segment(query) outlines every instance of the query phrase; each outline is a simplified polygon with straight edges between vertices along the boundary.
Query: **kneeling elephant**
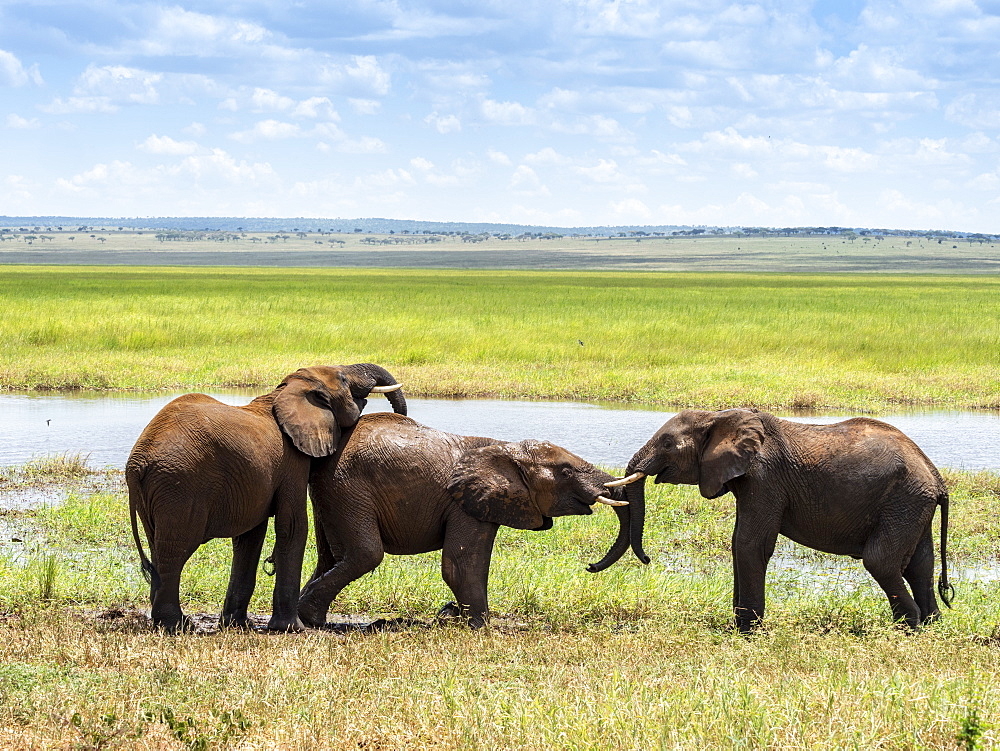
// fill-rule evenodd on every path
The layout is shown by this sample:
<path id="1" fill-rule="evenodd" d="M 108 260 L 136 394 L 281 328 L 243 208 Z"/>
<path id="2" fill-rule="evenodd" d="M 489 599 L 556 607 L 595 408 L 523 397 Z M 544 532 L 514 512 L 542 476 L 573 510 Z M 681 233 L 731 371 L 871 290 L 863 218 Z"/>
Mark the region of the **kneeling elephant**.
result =
<path id="1" fill-rule="evenodd" d="M 330 604 L 344 587 L 379 566 L 385 553 L 403 555 L 442 550 L 442 575 L 458 603 L 445 606 L 442 615 L 462 615 L 472 627 L 483 626 L 488 617 L 487 582 L 494 540 L 500 525 L 529 530 L 547 530 L 555 516 L 590 514 L 595 503 L 624 504 L 622 491 L 604 488 L 614 478 L 566 450 L 544 441 L 505 442 L 489 438 L 460 436 L 431 429 L 399 414 L 381 413 L 365 416 L 342 439 L 339 451 L 315 464 L 310 483 L 318 551 L 317 569 L 300 594 L 298 613 L 304 625 L 323 626 Z"/>

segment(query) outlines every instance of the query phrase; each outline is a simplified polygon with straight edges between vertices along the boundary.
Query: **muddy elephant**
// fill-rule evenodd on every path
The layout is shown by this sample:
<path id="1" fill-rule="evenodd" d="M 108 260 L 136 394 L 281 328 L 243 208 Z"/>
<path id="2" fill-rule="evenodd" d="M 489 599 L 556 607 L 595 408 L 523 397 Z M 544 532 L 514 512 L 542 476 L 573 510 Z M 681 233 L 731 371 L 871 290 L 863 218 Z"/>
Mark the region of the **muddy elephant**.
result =
<path id="1" fill-rule="evenodd" d="M 457 601 L 446 605 L 439 615 L 462 616 L 475 629 L 488 620 L 487 582 L 494 540 L 500 526 L 529 530 L 548 530 L 554 516 L 590 514 L 595 503 L 624 504 L 622 490 L 606 491 L 604 484 L 615 479 L 567 450 L 543 441 L 505 442 L 490 438 L 455 435 L 435 430 L 400 415 L 380 413 L 364 416 L 353 430 L 346 433 L 339 451 L 315 464 L 310 484 L 318 549 L 317 568 L 300 595 L 298 615 L 306 625 L 323 626 L 330 604 L 345 586 L 379 566 L 385 554 L 403 555 L 442 550 L 442 576 Z"/>
<path id="2" fill-rule="evenodd" d="M 732 540 L 734 577 L 733 604 L 736 626 L 744 633 L 757 626 L 765 614 L 764 574 L 779 534 L 813 549 L 858 558 L 888 596 L 894 620 L 915 629 L 940 615 L 934 592 L 934 551 L 931 527 L 936 508 L 940 506 L 941 575 L 936 589 L 949 608 L 953 592 L 947 574 L 948 493 L 940 474 L 923 452 L 897 428 L 874 419 L 856 418 L 829 425 L 815 425 L 786 421 L 750 408 L 717 411 L 685 410 L 668 420 L 632 458 L 627 469 L 627 497 L 631 504 L 620 512 L 620 533 L 607 556 L 590 570 L 606 569 L 631 545 L 639 558 L 646 558 L 642 548 L 645 476 L 655 476 L 655 483 L 697 484 L 703 497 L 712 499 L 731 491 L 736 498 L 736 520 Z"/>
<path id="3" fill-rule="evenodd" d="M 186 394 L 166 404 L 143 431 L 128 458 L 126 472 L 132 528 L 144 575 L 150 583 L 152 622 L 170 632 L 188 627 L 178 600 L 182 567 L 199 546 L 213 538 L 232 538 L 233 559 L 221 623 L 228 626 L 248 626 L 247 607 L 255 587 L 256 573 L 270 516 L 275 518 L 273 610 L 268 627 L 275 630 L 302 630 L 296 611 L 308 522 L 307 487 L 311 460 L 336 452 L 342 431 L 356 425 L 369 393 L 384 392 L 396 412 L 406 413 L 406 401 L 394 378 L 383 367 L 370 364 L 306 367 L 287 376 L 274 391 L 239 407 L 226 405 L 204 394 Z M 150 549 L 150 559 L 145 556 L 137 528 L 136 517 L 141 520 Z"/>

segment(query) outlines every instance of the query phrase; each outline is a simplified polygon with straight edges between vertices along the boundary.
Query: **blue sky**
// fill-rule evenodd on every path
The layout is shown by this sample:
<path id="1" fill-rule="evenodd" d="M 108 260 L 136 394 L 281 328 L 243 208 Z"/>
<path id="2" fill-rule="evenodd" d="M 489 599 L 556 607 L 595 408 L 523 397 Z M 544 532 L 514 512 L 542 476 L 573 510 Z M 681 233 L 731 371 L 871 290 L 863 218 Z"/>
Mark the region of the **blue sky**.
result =
<path id="1" fill-rule="evenodd" d="M 502 0 L 459 1 L 359 0 L 328 2 L 19 2 L 0 0 L 0 215 L 378 217 L 443 221 L 493 221 L 570 226 L 614 224 L 829 225 L 1000 232 L 1000 0 L 765 0 L 761 2 L 608 0 Z"/>

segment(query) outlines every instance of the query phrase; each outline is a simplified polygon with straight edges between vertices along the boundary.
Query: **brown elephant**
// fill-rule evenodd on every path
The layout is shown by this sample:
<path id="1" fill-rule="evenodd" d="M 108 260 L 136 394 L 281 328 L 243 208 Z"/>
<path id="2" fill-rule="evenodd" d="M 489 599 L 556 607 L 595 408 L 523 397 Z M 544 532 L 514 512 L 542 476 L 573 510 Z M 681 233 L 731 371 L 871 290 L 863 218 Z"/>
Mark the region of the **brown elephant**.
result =
<path id="1" fill-rule="evenodd" d="M 233 538 L 233 560 L 221 621 L 222 625 L 247 627 L 247 607 L 255 587 L 256 573 L 270 516 L 275 518 L 274 574 L 275 582 L 270 630 L 302 630 L 295 611 L 308 526 L 307 487 L 311 460 L 336 452 L 342 431 L 356 424 L 370 392 L 385 392 L 395 411 L 405 414 L 406 404 L 398 383 L 384 368 L 370 364 L 306 367 L 287 376 L 275 390 L 239 407 L 226 405 L 204 394 L 187 394 L 167 403 L 142 432 L 127 461 L 126 472 L 132 528 L 144 575 L 151 584 L 151 619 L 156 626 L 172 631 L 189 626 L 179 604 L 179 586 L 182 567 L 199 546 L 213 538 Z M 145 556 L 135 521 L 139 515 L 150 547 L 150 560 Z"/>
<path id="2" fill-rule="evenodd" d="M 385 553 L 403 555 L 442 550 L 442 575 L 458 602 L 446 605 L 439 615 L 462 615 L 474 629 L 488 621 L 487 581 L 494 540 L 500 525 L 519 529 L 547 530 L 555 516 L 592 513 L 594 503 L 624 504 L 622 490 L 606 491 L 604 484 L 615 479 L 569 451 L 544 441 L 505 442 L 490 438 L 461 436 L 435 430 L 400 415 L 380 413 L 364 416 L 353 430 L 346 432 L 338 452 L 315 463 L 310 482 L 318 552 L 317 568 L 299 598 L 299 617 L 306 625 L 323 626 L 329 605 L 345 586 L 379 566 Z"/>
<path id="3" fill-rule="evenodd" d="M 645 476 L 656 475 L 656 483 L 697 484 L 704 498 L 715 498 L 731 491 L 736 498 L 736 519 L 732 542 L 734 577 L 733 607 L 739 631 L 751 631 L 765 615 L 764 574 L 779 534 L 810 548 L 860 559 L 888 597 L 894 619 L 915 629 L 940 615 L 934 592 L 934 550 L 931 525 L 937 505 L 941 507 L 941 574 L 937 589 L 948 607 L 954 592 L 948 581 L 946 554 L 949 496 L 940 474 L 923 452 L 897 428 L 874 419 L 856 418 L 829 425 L 813 425 L 787 421 L 753 409 L 732 409 L 715 412 L 686 409 L 668 420 L 630 460 L 625 481 L 630 505 L 620 511 L 620 534 L 605 559 L 590 568 L 597 572 L 622 556 L 630 541 L 636 555 L 648 562 L 642 547 Z"/>

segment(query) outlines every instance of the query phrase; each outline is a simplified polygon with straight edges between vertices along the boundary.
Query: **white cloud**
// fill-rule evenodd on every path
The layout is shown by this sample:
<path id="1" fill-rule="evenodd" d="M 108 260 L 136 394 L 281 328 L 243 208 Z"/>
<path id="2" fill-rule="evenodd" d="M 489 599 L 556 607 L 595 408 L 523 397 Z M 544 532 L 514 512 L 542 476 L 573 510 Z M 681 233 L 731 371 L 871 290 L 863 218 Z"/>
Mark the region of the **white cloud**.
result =
<path id="1" fill-rule="evenodd" d="M 504 166 L 512 166 L 512 161 L 506 153 L 491 148 L 487 150 L 487 157 L 492 163 Z"/>
<path id="2" fill-rule="evenodd" d="M 142 54 L 150 56 L 170 56 L 177 55 L 207 57 L 219 56 L 239 50 L 251 50 L 255 48 L 260 53 L 259 47 L 270 39 L 270 33 L 261 25 L 247 21 L 189 11 L 177 6 L 165 6 L 158 10 L 153 24 L 145 38 L 139 42 L 138 49 Z"/>
<path id="3" fill-rule="evenodd" d="M 198 148 L 197 144 L 192 141 L 177 141 L 167 136 L 159 136 L 153 133 L 143 142 L 137 145 L 137 149 L 153 154 L 174 155 L 186 155 L 195 153 Z"/>
<path id="4" fill-rule="evenodd" d="M 103 97 L 109 100 L 141 104 L 157 104 L 160 98 L 157 86 L 163 81 L 163 75 L 120 65 L 110 66 L 96 66 L 90 65 L 81 74 L 75 88 L 74 93 L 82 97 Z"/>
<path id="5" fill-rule="evenodd" d="M 617 163 L 613 160 L 600 159 L 596 165 L 576 168 L 577 173 L 598 183 L 618 183 L 623 181 L 624 177 L 619 170 Z"/>
<path id="6" fill-rule="evenodd" d="M 424 122 L 431 124 L 440 134 L 446 134 L 461 131 L 461 121 L 453 114 L 442 116 L 435 112 L 425 118 Z"/>
<path id="7" fill-rule="evenodd" d="M 652 216 L 652 213 L 646 204 L 639 200 L 633 198 L 629 198 L 619 202 L 612 202 L 611 207 L 612 213 L 620 223 L 641 223 L 648 222 Z"/>
<path id="8" fill-rule="evenodd" d="M 1000 92 L 996 91 L 978 92 L 967 93 L 957 97 L 946 107 L 945 113 L 948 120 L 971 128 L 991 130 L 1000 129 Z"/>
<path id="9" fill-rule="evenodd" d="M 305 135 L 299 125 L 272 119 L 267 119 L 256 123 L 252 129 L 231 133 L 229 137 L 241 143 L 250 143 L 258 141 L 279 140 L 291 138 L 297 138 Z"/>
<path id="10" fill-rule="evenodd" d="M 261 88 L 255 88 L 250 98 L 251 105 L 254 110 L 260 112 L 281 112 L 289 110 L 295 105 L 295 101 L 288 97 L 282 96 L 269 89 Z"/>
<path id="11" fill-rule="evenodd" d="M 532 110 L 517 102 L 502 102 L 486 99 L 481 103 L 480 110 L 486 121 L 501 125 L 529 125 L 534 123 L 535 116 Z"/>
<path id="12" fill-rule="evenodd" d="M 348 101 L 352 108 L 357 114 L 368 115 L 373 115 L 379 112 L 381 105 L 379 101 L 370 99 L 349 98 Z"/>
<path id="13" fill-rule="evenodd" d="M 6 118 L 6 126 L 13 129 L 35 129 L 40 127 L 40 121 L 36 118 L 25 118 L 14 113 L 10 113 Z"/>
<path id="14" fill-rule="evenodd" d="M 43 81 L 36 65 L 26 69 L 17 56 L 5 50 L 0 49 L 0 85 L 19 87 L 29 84 L 42 85 Z"/>
<path id="15" fill-rule="evenodd" d="M 319 81 L 325 85 L 333 87 L 342 92 L 373 96 L 387 96 L 391 89 L 391 77 L 389 72 L 384 69 L 376 56 L 354 56 L 351 63 L 346 65 L 327 63 L 321 66 L 319 73 Z"/>
<path id="16" fill-rule="evenodd" d="M 520 165 L 516 169 L 511 178 L 509 185 L 510 189 L 516 193 L 532 196 L 549 196 L 551 191 L 544 185 L 535 171 L 530 167 L 526 165 Z"/>
<path id="17" fill-rule="evenodd" d="M 40 110 L 48 114 L 64 115 L 71 114 L 116 113 L 119 108 L 111 103 L 107 97 L 70 97 L 66 99 L 57 98 L 48 104 L 39 106 Z"/>
<path id="18" fill-rule="evenodd" d="M 526 155 L 523 161 L 538 165 L 567 165 L 572 163 L 573 159 L 565 155 L 558 152 L 553 147 L 545 147 L 540 150 Z"/>
<path id="19" fill-rule="evenodd" d="M 337 122 L 340 118 L 333 105 L 330 99 L 326 97 L 311 97 L 294 105 L 291 112 L 292 116 L 313 119 L 323 119 Z"/>

